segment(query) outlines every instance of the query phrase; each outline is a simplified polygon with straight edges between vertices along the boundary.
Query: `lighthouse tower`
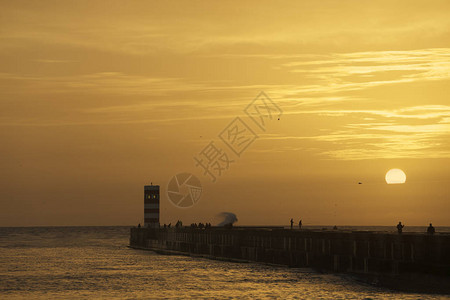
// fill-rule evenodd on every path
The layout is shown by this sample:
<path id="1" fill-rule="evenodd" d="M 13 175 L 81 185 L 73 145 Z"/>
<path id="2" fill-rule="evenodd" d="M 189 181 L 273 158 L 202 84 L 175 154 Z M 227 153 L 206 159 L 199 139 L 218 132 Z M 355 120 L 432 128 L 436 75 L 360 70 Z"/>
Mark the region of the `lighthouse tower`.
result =
<path id="1" fill-rule="evenodd" d="M 159 208 L 160 200 L 160 186 L 151 184 L 144 186 L 144 227 L 159 227 L 160 211 L 160 206 Z"/>

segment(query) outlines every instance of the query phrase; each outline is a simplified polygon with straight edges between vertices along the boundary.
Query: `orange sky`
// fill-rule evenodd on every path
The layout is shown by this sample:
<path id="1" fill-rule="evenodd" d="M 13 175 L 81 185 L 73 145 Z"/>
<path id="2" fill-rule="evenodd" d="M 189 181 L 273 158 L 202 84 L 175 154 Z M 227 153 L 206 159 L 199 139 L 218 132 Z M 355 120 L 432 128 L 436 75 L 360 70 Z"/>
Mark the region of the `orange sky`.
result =
<path id="1" fill-rule="evenodd" d="M 450 143 L 450 3 L 446 1 L 247 1 L 180 1 L 166 2 L 137 1 L 123 3 L 104 1 L 2 1 L 0 7 L 0 226 L 65 225 L 128 225 L 143 222 L 143 185 L 153 182 L 162 185 L 161 222 L 215 222 L 217 213 L 228 211 L 236 213 L 240 224 L 287 224 L 291 218 L 302 218 L 305 225 L 394 225 L 400 220 L 407 225 L 449 225 Z M 179 209 L 168 202 L 165 189 L 171 177 L 180 172 L 191 172 L 199 178 L 204 189 L 200 201 L 191 209 Z M 193 158 L 212 140 L 236 161 L 214 183 L 196 166 Z M 238 116 L 259 135 L 239 158 L 228 150 L 217 135 Z M 266 131 L 259 130 L 243 110 L 263 90 L 283 111 L 281 118 L 268 122 Z M 399 168 L 406 172 L 407 180 L 404 185 L 387 185 L 383 178 L 390 168 Z"/>

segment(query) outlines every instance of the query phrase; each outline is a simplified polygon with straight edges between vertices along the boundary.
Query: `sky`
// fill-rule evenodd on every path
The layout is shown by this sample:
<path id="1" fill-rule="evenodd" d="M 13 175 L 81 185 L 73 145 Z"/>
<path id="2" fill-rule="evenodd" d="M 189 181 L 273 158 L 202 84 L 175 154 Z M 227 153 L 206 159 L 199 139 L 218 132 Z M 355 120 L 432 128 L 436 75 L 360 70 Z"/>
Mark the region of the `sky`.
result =
<path id="1" fill-rule="evenodd" d="M 0 226 L 136 225 L 143 222 L 143 186 L 151 183 L 161 185 L 161 223 L 217 222 L 220 212 L 235 212 L 239 225 L 282 225 L 302 219 L 304 225 L 395 225 L 400 221 L 407 225 L 450 226 L 450 99 L 450 1 L 169 1 L 20 1 L 0 1 Z M 201 197 L 193 206 L 181 208 L 173 204 L 167 192 L 170 180 L 180 172 L 195 175 L 202 189 Z M 385 173 L 392 168 L 401 168 L 408 176 L 405 184 L 385 184 Z M 214 167 L 211 163 L 206 171 L 195 159 L 209 162 L 204 155 L 218 150 Z"/>

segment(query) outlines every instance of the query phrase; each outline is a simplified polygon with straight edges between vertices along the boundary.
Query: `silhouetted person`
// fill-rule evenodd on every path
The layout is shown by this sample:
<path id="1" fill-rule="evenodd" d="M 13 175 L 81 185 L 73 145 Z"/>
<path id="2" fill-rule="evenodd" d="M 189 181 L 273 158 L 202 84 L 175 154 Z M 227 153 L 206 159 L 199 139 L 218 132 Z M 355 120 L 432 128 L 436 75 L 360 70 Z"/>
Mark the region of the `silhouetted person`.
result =
<path id="1" fill-rule="evenodd" d="M 139 228 L 141 228 L 141 224 L 139 222 L 138 227 Z M 430 223 L 430 225 L 431 225 L 431 224 Z"/>
<path id="2" fill-rule="evenodd" d="M 339 228 L 335 225 L 334 224 L 333 230 L 337 230 Z"/>
<path id="3" fill-rule="evenodd" d="M 402 225 L 402 224 L 399 220 L 399 222 L 397 226 L 398 233 L 401 234 L 402 232 L 402 228 L 403 230 L 404 225 Z"/>
<path id="4" fill-rule="evenodd" d="M 293 226 L 294 222 L 292 218 L 291 217 L 290 224 L 291 229 L 293 229 Z"/>
<path id="5" fill-rule="evenodd" d="M 168 226 L 169 229 L 171 227 L 171 223 L 169 223 Z"/>
<path id="6" fill-rule="evenodd" d="M 430 223 L 428 228 L 427 229 L 427 233 L 433 235 L 435 233 L 435 229 L 432 225 L 432 223 Z"/>
<path id="7" fill-rule="evenodd" d="M 300 220 L 298 224 L 300 230 L 302 227 L 302 220 Z"/>

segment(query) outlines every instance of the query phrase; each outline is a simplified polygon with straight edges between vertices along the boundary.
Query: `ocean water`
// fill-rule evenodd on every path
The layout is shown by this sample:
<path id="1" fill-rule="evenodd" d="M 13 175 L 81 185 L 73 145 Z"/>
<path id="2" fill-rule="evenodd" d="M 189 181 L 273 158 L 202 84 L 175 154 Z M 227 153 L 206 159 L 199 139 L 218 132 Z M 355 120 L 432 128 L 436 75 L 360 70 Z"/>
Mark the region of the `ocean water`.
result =
<path id="1" fill-rule="evenodd" d="M 265 299 L 450 299 L 443 295 L 418 294 L 397 292 L 361 283 L 346 275 L 324 274 L 308 269 L 278 267 L 249 263 L 233 263 L 181 256 L 171 256 L 159 255 L 149 251 L 136 250 L 128 248 L 129 227 L 33 227 L 31 228 L 0 228 L 0 299 L 78 299 L 82 298 L 129 299 Z"/>

